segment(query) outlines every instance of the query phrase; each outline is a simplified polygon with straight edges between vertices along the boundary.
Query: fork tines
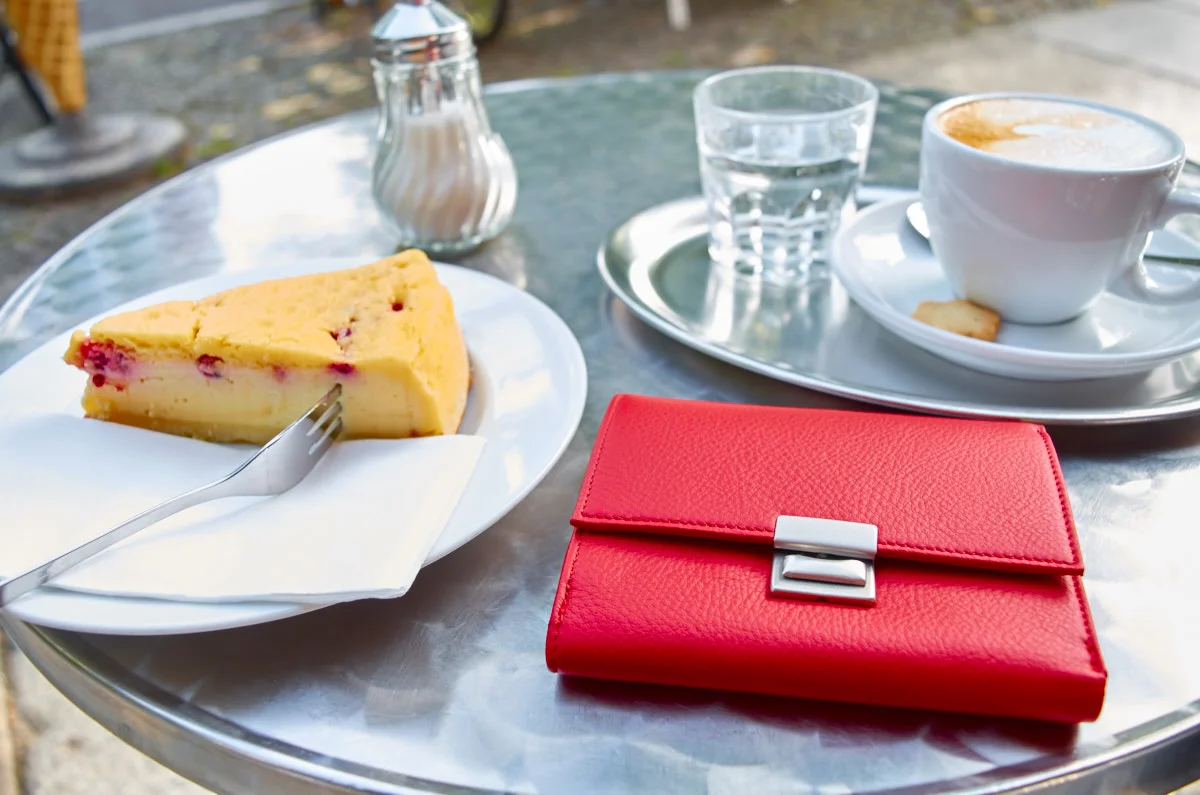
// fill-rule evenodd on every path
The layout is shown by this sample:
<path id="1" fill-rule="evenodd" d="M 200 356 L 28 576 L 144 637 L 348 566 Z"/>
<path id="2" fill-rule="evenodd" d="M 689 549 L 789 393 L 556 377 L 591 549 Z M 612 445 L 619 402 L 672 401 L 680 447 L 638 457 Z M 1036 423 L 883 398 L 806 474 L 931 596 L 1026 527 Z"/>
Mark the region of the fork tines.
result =
<path id="1" fill-rule="evenodd" d="M 306 436 L 310 437 L 322 430 L 321 436 L 310 446 L 309 455 L 322 455 L 343 430 L 343 422 L 340 416 L 342 412 L 342 405 L 340 401 L 342 390 L 340 383 L 336 385 L 308 411 L 304 418 L 311 420 L 314 424 L 306 431 Z"/>

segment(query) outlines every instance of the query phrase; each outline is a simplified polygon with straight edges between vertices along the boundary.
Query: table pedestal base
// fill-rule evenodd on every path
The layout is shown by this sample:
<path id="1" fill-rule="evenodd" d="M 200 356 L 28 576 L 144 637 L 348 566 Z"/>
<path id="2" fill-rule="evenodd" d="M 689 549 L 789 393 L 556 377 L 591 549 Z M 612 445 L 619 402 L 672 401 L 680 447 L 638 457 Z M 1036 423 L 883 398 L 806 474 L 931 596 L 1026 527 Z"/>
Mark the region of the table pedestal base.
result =
<path id="1" fill-rule="evenodd" d="M 91 117 L 83 114 L 61 116 L 54 124 L 0 145 L 0 199 L 9 200 L 47 199 L 108 188 L 149 174 L 178 158 L 186 142 L 186 131 L 182 123 L 170 117 L 142 114 L 126 114 Z"/>

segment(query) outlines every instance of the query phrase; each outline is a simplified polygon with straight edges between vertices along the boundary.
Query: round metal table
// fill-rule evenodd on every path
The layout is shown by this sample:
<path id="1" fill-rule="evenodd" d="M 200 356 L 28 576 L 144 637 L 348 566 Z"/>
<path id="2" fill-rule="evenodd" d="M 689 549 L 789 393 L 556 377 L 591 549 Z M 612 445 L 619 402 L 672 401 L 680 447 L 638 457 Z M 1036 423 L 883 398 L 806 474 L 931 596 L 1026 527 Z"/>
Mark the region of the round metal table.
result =
<path id="1" fill-rule="evenodd" d="M 614 225 L 647 206 L 699 191 L 689 96 L 696 74 L 642 74 L 493 85 L 487 102 L 516 159 L 522 186 L 515 222 L 501 238 L 463 261 L 537 294 L 569 323 L 587 355 L 591 389 L 583 423 L 564 458 L 538 489 L 486 535 L 425 570 L 404 599 L 346 604 L 269 625 L 197 635 L 149 638 L 91 636 L 37 628 L 6 618 L 3 627 L 41 670 L 80 707 L 129 743 L 210 789 L 231 793 L 431 792 L 654 793 L 693 792 L 1002 791 L 1049 786 L 1064 791 L 1165 791 L 1200 777 L 1200 536 L 1192 530 L 1200 478 L 1200 421 L 1055 431 L 1088 562 L 1087 584 L 1111 680 L 1101 720 L 1076 728 L 640 686 L 561 681 L 544 667 L 543 640 L 575 496 L 600 417 L 612 393 L 623 391 L 741 402 L 824 406 L 847 404 L 747 373 L 697 354 L 644 326 L 605 290 L 594 266 L 596 247 Z M 204 165 L 148 193 L 102 221 L 54 256 L 0 311 L 0 369 L 55 333 L 137 295 L 224 269 L 246 269 L 291 257 L 384 255 L 394 247 L 372 208 L 368 187 L 373 113 L 361 113 L 316 125 Z M 920 118 L 937 95 L 885 88 L 867 181 L 893 185 L 915 185 Z"/>

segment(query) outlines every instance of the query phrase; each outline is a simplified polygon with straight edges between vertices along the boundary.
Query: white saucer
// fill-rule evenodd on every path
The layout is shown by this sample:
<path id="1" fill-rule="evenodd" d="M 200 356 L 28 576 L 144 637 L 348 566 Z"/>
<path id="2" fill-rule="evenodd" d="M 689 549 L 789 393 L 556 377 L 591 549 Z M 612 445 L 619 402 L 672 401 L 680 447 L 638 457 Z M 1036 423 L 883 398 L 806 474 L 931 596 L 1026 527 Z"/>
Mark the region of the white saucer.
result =
<path id="1" fill-rule="evenodd" d="M 918 197 L 916 193 L 864 209 L 838 233 L 831 251 L 831 267 L 853 300 L 879 324 L 916 346 L 959 365 L 1000 376 L 1032 380 L 1062 381 L 1112 377 L 1145 372 L 1200 348 L 1200 310 L 1195 306 L 1151 306 L 1106 293 L 1085 314 L 1068 323 L 1040 327 L 1003 322 L 997 340 L 992 343 L 965 337 L 917 321 L 910 317 L 922 300 L 946 301 L 955 298 L 927 242 L 911 229 L 905 220 L 905 208 Z M 1151 249 L 1172 255 L 1200 257 L 1200 246 L 1176 233 L 1165 231 L 1155 234 Z M 1182 285 L 1200 278 L 1200 269 L 1148 264 L 1150 275 L 1161 284 Z"/>
<path id="2" fill-rule="evenodd" d="M 586 368 L 581 349 L 568 327 L 550 308 L 526 292 L 490 276 L 460 267 L 438 264 L 438 276 L 450 291 L 471 358 L 473 384 L 460 431 L 484 437 L 489 441 L 459 503 L 426 560 L 426 565 L 461 547 L 493 525 L 538 485 L 561 455 L 577 429 L 586 399 Z M 277 602 L 197 603 L 112 596 L 53 588 L 42 588 L 7 607 L 9 613 L 26 622 L 64 629 L 105 634 L 156 635 L 217 630 L 272 621 L 314 610 L 322 605 Z M 69 332 L 49 342 L 0 375 L 0 426 L 53 414 L 81 416 L 79 401 L 84 376 L 61 362 Z M 294 261 L 281 266 L 223 273 L 169 288 L 108 311 L 105 316 L 167 300 L 193 299 L 250 282 L 362 266 L 362 258 Z M 61 483 L 65 500 L 72 494 L 72 482 Z M 7 533 L 22 532 L 16 526 L 4 528 Z"/>

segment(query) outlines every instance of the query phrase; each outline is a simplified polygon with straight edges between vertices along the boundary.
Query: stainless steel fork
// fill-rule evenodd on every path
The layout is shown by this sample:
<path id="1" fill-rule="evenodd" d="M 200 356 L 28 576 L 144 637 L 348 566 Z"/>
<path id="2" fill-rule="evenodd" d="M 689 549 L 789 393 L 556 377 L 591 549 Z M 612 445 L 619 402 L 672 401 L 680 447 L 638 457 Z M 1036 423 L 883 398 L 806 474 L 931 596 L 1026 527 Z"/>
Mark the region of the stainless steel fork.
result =
<path id="1" fill-rule="evenodd" d="M 227 476 L 168 500 L 130 519 L 92 540 L 33 569 L 0 582 L 0 608 L 5 606 L 100 552 L 169 516 L 204 502 L 235 496 L 271 496 L 286 492 L 303 480 L 327 451 L 342 431 L 341 385 L 336 385 L 322 399 Z"/>

